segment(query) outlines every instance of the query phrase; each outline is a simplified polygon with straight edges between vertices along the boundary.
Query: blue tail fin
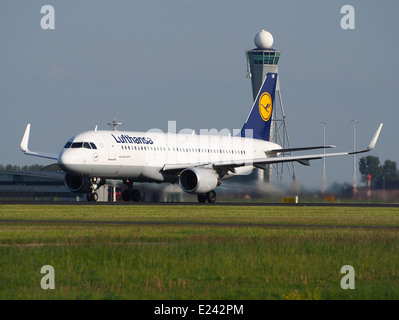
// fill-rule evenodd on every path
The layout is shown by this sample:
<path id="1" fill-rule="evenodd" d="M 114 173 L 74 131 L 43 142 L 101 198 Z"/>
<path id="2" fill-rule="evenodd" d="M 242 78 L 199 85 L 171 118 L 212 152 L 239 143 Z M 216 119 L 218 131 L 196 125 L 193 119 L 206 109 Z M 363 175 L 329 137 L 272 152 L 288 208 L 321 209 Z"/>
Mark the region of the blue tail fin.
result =
<path id="1" fill-rule="evenodd" d="M 252 138 L 259 139 L 269 141 L 270 137 L 270 130 L 272 118 L 273 103 L 274 103 L 276 85 L 277 81 L 277 73 L 268 73 L 258 93 L 248 117 L 241 130 L 241 137 L 250 137 L 246 134 L 246 130 L 252 130 Z"/>

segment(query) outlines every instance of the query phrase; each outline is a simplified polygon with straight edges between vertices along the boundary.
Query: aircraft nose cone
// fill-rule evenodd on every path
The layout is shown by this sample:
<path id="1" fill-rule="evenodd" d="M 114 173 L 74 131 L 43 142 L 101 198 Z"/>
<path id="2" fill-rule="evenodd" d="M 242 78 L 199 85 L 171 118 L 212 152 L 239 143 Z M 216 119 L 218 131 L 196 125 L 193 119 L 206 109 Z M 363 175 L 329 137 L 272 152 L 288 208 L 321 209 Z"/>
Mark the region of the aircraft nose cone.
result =
<path id="1" fill-rule="evenodd" d="M 67 173 L 72 172 L 74 171 L 74 167 L 77 163 L 76 162 L 76 157 L 71 150 L 65 150 L 61 152 L 58 158 L 58 163 L 61 169 Z"/>

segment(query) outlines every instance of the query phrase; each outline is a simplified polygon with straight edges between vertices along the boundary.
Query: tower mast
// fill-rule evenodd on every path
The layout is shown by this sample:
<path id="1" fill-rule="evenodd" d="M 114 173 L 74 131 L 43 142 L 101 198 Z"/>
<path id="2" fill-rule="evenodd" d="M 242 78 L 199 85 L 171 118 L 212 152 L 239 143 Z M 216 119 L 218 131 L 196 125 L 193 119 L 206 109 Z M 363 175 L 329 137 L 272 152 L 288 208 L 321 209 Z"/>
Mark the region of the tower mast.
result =
<path id="1" fill-rule="evenodd" d="M 254 39 L 256 48 L 250 50 L 246 50 L 247 66 L 247 77 L 251 79 L 253 98 L 255 100 L 261 86 L 268 72 L 278 73 L 278 64 L 281 52 L 272 48 L 274 39 L 271 33 L 263 29 L 257 33 Z M 282 100 L 280 85 L 280 76 L 278 75 L 276 86 L 276 98 L 274 102 L 270 138 L 271 141 L 280 145 L 284 148 L 291 148 L 286 121 L 286 117 Z M 273 165 L 272 167 L 276 173 L 278 179 L 282 180 L 285 166 L 295 182 L 295 168 L 293 163 L 282 163 Z M 263 171 L 259 172 L 259 179 L 266 181 L 272 181 L 272 170 L 269 168 L 268 172 Z"/>

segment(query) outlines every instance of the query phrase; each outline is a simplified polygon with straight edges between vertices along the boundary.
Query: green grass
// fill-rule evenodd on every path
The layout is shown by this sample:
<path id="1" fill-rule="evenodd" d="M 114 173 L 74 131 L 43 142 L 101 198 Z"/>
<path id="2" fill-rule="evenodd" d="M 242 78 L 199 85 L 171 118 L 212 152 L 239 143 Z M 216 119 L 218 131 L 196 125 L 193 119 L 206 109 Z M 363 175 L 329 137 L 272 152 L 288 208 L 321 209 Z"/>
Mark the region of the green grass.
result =
<path id="1" fill-rule="evenodd" d="M 399 229 L 391 228 L 399 226 L 399 210 L 394 208 L 308 207 L 171 206 L 84 206 L 0 205 L 0 299 L 399 299 L 399 261 L 397 257 L 399 246 Z M 343 290 L 339 284 L 343 276 L 340 272 L 341 266 L 350 264 L 355 268 L 355 290 Z M 55 290 L 43 290 L 39 283 L 44 275 L 39 272 L 43 265 L 52 265 L 55 270 Z M 128 224 L 88 223 L 99 220 L 129 222 Z M 388 228 L 361 228 L 348 226 L 376 226 Z M 158 224 L 133 224 L 144 221 L 158 222 Z M 32 222 L 32 220 L 45 220 L 49 222 Z M 313 224 L 320 227 L 305 227 Z"/>

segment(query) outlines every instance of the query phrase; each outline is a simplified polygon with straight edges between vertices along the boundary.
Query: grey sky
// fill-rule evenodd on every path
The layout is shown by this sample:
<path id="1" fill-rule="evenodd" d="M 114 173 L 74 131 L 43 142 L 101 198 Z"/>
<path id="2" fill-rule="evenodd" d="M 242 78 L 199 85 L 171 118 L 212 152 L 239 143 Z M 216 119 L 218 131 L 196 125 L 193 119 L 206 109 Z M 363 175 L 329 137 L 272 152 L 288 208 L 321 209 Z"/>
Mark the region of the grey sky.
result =
<path id="1" fill-rule="evenodd" d="M 177 129 L 226 128 L 231 130 L 241 128 L 252 104 L 251 83 L 246 77 L 245 49 L 253 49 L 255 34 L 263 28 L 274 35 L 274 48 L 282 51 L 279 65 L 281 89 L 292 147 L 322 144 L 322 121 L 329 121 L 326 129 L 327 143 L 337 145 L 336 152 L 353 149 L 352 119 L 360 120 L 357 129 L 357 144 L 359 148 L 367 145 L 379 123 L 385 122 L 378 146 L 371 154 L 379 157 L 382 162 L 387 159 L 399 161 L 397 120 L 399 95 L 399 43 L 397 38 L 399 1 L 389 1 L 196 1 L 192 0 L 170 1 L 35 1 L 6 1 L 0 3 L 1 57 L 0 61 L 1 149 L 0 164 L 51 164 L 47 161 L 23 155 L 18 148 L 26 125 L 32 123 L 30 149 L 57 154 L 69 138 L 79 132 L 93 129 L 97 125 L 102 129 L 108 129 L 107 123 L 116 115 L 125 130 L 146 130 L 157 127 L 166 132 L 169 119 L 177 122 Z M 352 157 L 327 159 L 327 183 L 352 181 Z M 321 187 L 322 161 L 312 161 L 310 167 L 296 166 L 299 185 Z M 55 30 L 44 30 L 40 28 L 41 7 L 46 4 L 55 6 Z M 347 3 L 355 8 L 355 30 L 342 30 L 340 8 Z"/>

